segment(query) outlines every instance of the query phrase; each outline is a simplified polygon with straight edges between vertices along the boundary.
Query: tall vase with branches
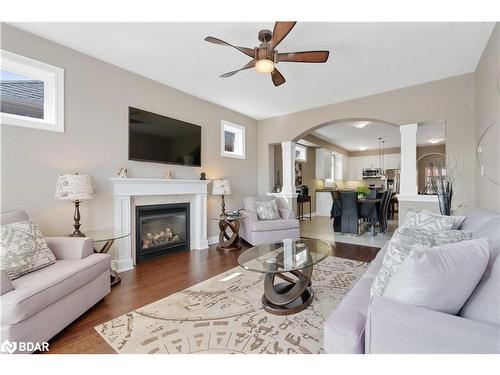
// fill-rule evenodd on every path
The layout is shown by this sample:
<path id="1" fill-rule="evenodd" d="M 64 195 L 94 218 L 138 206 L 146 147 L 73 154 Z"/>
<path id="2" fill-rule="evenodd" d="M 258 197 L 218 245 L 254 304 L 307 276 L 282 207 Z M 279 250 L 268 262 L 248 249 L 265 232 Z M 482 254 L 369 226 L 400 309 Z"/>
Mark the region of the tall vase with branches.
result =
<path id="1" fill-rule="evenodd" d="M 431 177 L 432 175 L 431 181 L 433 189 L 437 194 L 440 212 L 443 215 L 451 216 L 454 211 L 452 207 L 452 203 L 454 191 L 453 187 L 458 173 L 458 162 L 453 158 L 448 158 L 450 159 L 446 165 L 440 162 L 437 163 L 437 176 L 434 176 L 435 166 L 430 162 Z"/>

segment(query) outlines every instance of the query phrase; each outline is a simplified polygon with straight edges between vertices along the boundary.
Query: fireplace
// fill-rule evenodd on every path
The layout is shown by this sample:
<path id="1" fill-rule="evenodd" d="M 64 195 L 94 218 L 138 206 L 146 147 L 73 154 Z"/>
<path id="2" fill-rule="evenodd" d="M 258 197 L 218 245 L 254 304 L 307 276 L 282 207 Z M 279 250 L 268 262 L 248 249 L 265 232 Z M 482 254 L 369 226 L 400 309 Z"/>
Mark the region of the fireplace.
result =
<path id="1" fill-rule="evenodd" d="M 189 203 L 176 203 L 174 204 L 164 204 L 136 206 L 136 262 L 138 263 L 150 259 L 169 254 L 177 251 L 190 249 L 190 235 L 189 230 L 190 216 L 189 218 L 190 207 Z"/>

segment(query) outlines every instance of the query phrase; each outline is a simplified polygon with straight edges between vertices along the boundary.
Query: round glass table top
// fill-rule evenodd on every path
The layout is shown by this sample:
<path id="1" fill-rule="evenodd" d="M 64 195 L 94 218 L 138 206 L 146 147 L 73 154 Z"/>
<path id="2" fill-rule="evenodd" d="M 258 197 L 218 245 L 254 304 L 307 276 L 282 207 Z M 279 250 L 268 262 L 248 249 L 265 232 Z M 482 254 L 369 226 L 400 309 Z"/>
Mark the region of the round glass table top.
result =
<path id="1" fill-rule="evenodd" d="M 318 263 L 328 256 L 332 254 L 332 245 L 327 242 L 321 240 L 300 238 L 301 239 L 286 239 L 271 243 L 262 244 L 251 248 L 242 253 L 238 258 L 238 262 L 241 267 L 251 271 L 266 273 L 280 273 L 303 269 Z"/>
<path id="2" fill-rule="evenodd" d="M 246 215 L 239 213 L 237 214 L 233 214 L 221 215 L 217 217 L 209 217 L 210 220 L 215 220 L 219 221 L 221 220 L 232 221 L 244 218 Z"/>
<path id="3" fill-rule="evenodd" d="M 126 237 L 130 235 L 130 231 L 123 230 L 110 228 L 111 229 L 92 230 L 88 231 L 84 231 L 86 238 L 92 238 L 95 242 L 99 242 L 115 240 Z"/>

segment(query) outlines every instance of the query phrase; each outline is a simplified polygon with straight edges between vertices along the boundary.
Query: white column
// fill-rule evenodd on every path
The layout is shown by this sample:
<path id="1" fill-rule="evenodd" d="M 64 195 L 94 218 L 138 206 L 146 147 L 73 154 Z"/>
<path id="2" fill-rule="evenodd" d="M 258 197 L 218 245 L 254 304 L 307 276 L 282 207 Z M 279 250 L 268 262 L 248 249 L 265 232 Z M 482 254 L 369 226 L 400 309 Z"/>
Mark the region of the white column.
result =
<path id="1" fill-rule="evenodd" d="M 114 252 L 115 258 L 111 263 L 111 267 L 117 272 L 121 272 L 133 269 L 133 263 L 131 245 L 131 236 L 115 240 L 114 244 Z M 128 232 L 132 231 L 131 224 L 131 196 L 114 196 L 114 229 L 121 230 Z"/>
<path id="2" fill-rule="evenodd" d="M 410 124 L 408 125 L 400 126 L 401 140 L 401 160 L 400 183 L 400 196 L 415 196 L 418 194 L 417 183 L 417 169 L 416 165 L 417 157 L 416 150 L 417 142 L 416 138 L 417 124 Z"/>
<path id="3" fill-rule="evenodd" d="M 296 194 L 295 183 L 295 175 L 294 171 L 295 157 L 295 142 L 290 141 L 286 141 L 281 143 L 282 147 L 282 158 L 283 165 L 282 167 L 283 179 L 282 194 Z"/>

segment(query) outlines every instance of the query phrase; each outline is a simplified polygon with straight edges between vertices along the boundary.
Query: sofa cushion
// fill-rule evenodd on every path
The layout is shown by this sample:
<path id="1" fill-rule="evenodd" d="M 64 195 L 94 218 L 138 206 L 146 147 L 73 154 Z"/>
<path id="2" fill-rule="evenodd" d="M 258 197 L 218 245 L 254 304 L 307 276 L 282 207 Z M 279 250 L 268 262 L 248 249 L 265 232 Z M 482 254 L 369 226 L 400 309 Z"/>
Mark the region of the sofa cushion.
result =
<path id="1" fill-rule="evenodd" d="M 55 257 L 48 247 L 39 228 L 38 224 L 31 220 L 16 222 L 0 226 L 1 237 L 0 242 L 0 258 L 2 266 L 12 280 L 26 274 L 47 266 L 55 262 Z"/>
<path id="2" fill-rule="evenodd" d="M 489 244 L 487 238 L 471 240 L 429 248 L 417 248 L 412 251 L 389 281 L 383 296 L 401 303 L 418 306 L 453 315 L 457 314 L 474 290 L 482 277 L 487 265 L 489 257 Z"/>
<path id="3" fill-rule="evenodd" d="M 402 227 L 397 229 L 395 233 L 389 242 L 386 254 L 384 255 L 382 266 L 371 288 L 371 295 L 383 296 L 386 287 L 390 279 L 413 249 L 420 247 L 432 247 L 461 241 L 471 239 L 472 235 L 468 232 L 453 230 L 440 230 L 434 231 L 402 226 Z"/>
<path id="4" fill-rule="evenodd" d="M 405 217 L 401 227 L 407 227 L 416 228 L 424 230 L 451 230 L 455 223 L 455 219 L 449 216 L 431 214 L 429 211 L 418 211 L 411 209 L 409 209 Z"/>
<path id="5" fill-rule="evenodd" d="M 29 219 L 28 215 L 23 211 L 18 209 L 14 209 L 14 210 L 5 211 L 0 214 L 0 224 L 3 225 L 12 223 L 16 222 L 25 221 Z"/>
<path id="6" fill-rule="evenodd" d="M 441 217 L 449 217 L 453 219 L 454 221 L 454 223 L 451 229 L 455 230 L 459 230 L 463 224 L 466 218 L 466 216 L 447 216 L 434 213 L 425 209 L 420 212 L 422 212 L 431 215 L 433 215 Z"/>
<path id="7" fill-rule="evenodd" d="M 72 292 L 81 286 L 87 283 L 109 269 L 110 265 L 110 256 L 106 254 L 93 254 L 85 258 L 78 260 L 60 260 L 49 266 L 34 272 L 30 273 L 12 281 L 13 290 L 3 295 L 0 302 L 1 312 L 1 316 L 0 320 L 2 325 L 18 323 Z"/>
<path id="8" fill-rule="evenodd" d="M 484 237 L 488 239 L 490 248 L 490 258 L 488 266 L 490 268 L 500 252 L 500 216 L 497 216 L 483 224 L 475 230 L 473 234 L 473 238 L 482 238 Z"/>
<path id="9" fill-rule="evenodd" d="M 487 270 L 481 281 L 463 307 L 459 313 L 459 316 L 479 322 L 493 324 L 500 327 L 500 256 L 497 256 L 490 269 Z"/>
<path id="10" fill-rule="evenodd" d="M 284 208 L 279 200 L 272 196 L 264 196 L 260 197 L 248 197 L 244 198 L 244 209 L 249 212 L 256 213 L 256 202 L 260 202 L 276 200 L 278 205 L 278 208 Z"/>
<path id="11" fill-rule="evenodd" d="M 256 202 L 256 208 L 257 216 L 259 220 L 276 220 L 280 219 L 279 211 L 278 208 L 276 200 L 272 200 L 270 201 L 260 201 Z"/>
<path id="12" fill-rule="evenodd" d="M 486 210 L 474 210 L 467 213 L 466 218 L 461 228 L 461 230 L 472 232 L 474 233 L 476 230 L 488 221 L 492 219 L 500 216 L 500 215 L 494 212 Z"/>
<path id="13" fill-rule="evenodd" d="M 368 277 L 375 278 L 378 274 L 382 265 L 383 259 L 384 256 L 387 250 L 388 245 L 388 241 L 378 252 L 376 256 L 370 263 L 364 275 L 366 277 Z"/>
<path id="14" fill-rule="evenodd" d="M 279 220 L 267 220 L 252 222 L 251 227 L 252 231 L 256 232 L 265 231 L 275 231 L 280 230 L 295 229 L 300 227 L 299 220 L 295 219 L 285 220 L 281 219 Z"/>

